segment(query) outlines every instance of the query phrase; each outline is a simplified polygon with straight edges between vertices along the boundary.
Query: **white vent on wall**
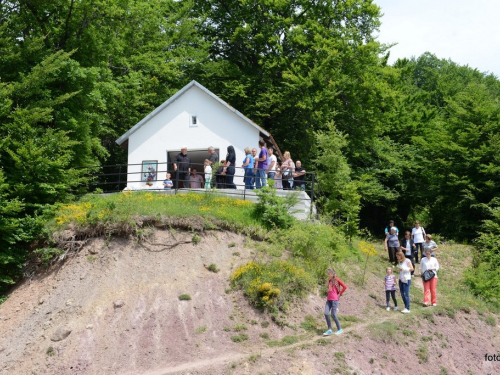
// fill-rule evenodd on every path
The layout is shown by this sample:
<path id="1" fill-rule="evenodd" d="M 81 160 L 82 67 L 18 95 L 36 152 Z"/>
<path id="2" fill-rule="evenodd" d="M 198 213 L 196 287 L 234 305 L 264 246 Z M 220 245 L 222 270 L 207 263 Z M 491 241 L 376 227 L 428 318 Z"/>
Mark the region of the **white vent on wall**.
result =
<path id="1" fill-rule="evenodd" d="M 193 127 L 197 127 L 198 125 L 198 120 L 196 115 L 191 115 L 190 120 L 190 126 Z"/>

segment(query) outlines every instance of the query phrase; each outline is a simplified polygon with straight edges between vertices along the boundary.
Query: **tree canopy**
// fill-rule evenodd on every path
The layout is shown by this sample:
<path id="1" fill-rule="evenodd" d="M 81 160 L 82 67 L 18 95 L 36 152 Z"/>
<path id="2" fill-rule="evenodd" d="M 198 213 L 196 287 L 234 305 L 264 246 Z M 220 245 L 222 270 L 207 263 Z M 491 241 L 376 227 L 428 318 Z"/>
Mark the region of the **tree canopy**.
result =
<path id="1" fill-rule="evenodd" d="M 398 60 L 393 66 L 387 65 L 390 49 L 375 38 L 381 10 L 372 0 L 187 0 L 74 0 L 0 1 L 0 199 L 2 208 L 0 260 L 4 266 L 2 282 L 12 280 L 26 254 L 24 243 L 30 239 L 34 222 L 49 205 L 68 201 L 87 191 L 88 173 L 96 165 L 126 163 L 126 155 L 113 141 L 191 80 L 195 79 L 272 133 L 282 149 L 290 151 L 294 160 L 301 159 L 307 170 L 316 170 L 323 190 L 323 213 L 337 225 L 346 225 L 351 236 L 359 226 L 380 234 L 389 217 L 408 227 L 419 218 L 430 232 L 457 239 L 474 239 L 485 229 L 499 194 L 500 159 L 496 151 L 500 143 L 500 83 L 496 76 L 428 54 Z"/>

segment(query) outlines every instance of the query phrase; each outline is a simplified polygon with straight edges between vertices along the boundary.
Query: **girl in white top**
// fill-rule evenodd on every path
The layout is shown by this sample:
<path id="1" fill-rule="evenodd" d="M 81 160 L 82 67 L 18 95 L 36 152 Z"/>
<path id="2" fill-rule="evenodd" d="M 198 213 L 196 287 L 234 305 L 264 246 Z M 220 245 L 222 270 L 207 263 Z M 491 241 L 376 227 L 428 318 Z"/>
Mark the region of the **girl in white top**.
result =
<path id="1" fill-rule="evenodd" d="M 204 189 L 210 189 L 211 185 L 212 173 L 212 169 L 210 161 L 207 159 L 205 159 L 204 162 L 205 183 L 204 187 L 206 188 Z"/>
<path id="2" fill-rule="evenodd" d="M 411 261 L 407 259 L 402 251 L 399 251 L 395 254 L 398 261 L 399 277 L 399 285 L 400 291 L 405 307 L 402 313 L 410 313 L 410 296 L 409 292 L 412 280 L 411 275 L 411 271 L 413 271 L 413 267 Z"/>
<path id="3" fill-rule="evenodd" d="M 424 306 L 429 306 L 432 302 L 432 306 L 437 306 L 436 286 L 437 288 L 437 272 L 439 269 L 439 265 L 438 261 L 435 257 L 431 257 L 432 253 L 430 249 L 425 250 L 426 257 L 422 259 L 419 268 L 421 275 L 426 271 L 431 270 L 435 272 L 435 276 L 426 282 L 422 278 L 424 290 Z"/>

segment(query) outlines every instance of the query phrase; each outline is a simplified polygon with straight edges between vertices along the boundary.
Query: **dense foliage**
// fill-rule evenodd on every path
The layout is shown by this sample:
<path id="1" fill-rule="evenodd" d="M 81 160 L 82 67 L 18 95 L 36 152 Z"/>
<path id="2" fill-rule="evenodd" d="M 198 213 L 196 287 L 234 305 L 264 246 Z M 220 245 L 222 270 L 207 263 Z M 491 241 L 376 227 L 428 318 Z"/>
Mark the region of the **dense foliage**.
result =
<path id="1" fill-rule="evenodd" d="M 427 54 L 397 61 L 392 67 L 387 65 L 389 47 L 379 44 L 374 36 L 379 25 L 380 9 L 372 0 L 283 0 L 279 1 L 235 0 L 110 0 L 34 1 L 17 0 L 0 3 L 0 125 L 1 283 L 14 281 L 27 254 L 26 243 L 38 235 L 40 215 L 49 205 L 70 201 L 85 192 L 92 166 L 126 162 L 126 155 L 113 141 L 193 78 L 271 132 L 283 151 L 290 150 L 294 160 L 301 159 L 307 171 L 318 171 L 318 190 L 323 214 L 352 237 L 361 226 L 379 234 L 390 217 L 399 227 L 408 227 L 418 218 L 429 232 L 451 238 L 468 240 L 497 233 L 482 225 L 495 198 L 499 197 L 500 173 L 500 82 L 495 76 Z M 498 250 L 488 250 L 479 241 L 478 253 L 498 254 Z"/>

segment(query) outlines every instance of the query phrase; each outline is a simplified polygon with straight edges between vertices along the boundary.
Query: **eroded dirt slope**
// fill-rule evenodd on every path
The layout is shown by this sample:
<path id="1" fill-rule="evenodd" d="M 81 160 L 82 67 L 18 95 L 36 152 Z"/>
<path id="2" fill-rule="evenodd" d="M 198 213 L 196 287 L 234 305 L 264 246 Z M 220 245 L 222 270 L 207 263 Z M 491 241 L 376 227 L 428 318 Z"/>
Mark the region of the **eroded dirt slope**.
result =
<path id="1" fill-rule="evenodd" d="M 345 335 L 323 339 L 318 335 L 324 328 L 322 313 L 324 302 L 320 295 L 311 295 L 294 309 L 287 319 L 291 327 L 279 327 L 260 312 L 250 307 L 240 292 L 228 292 L 230 272 L 254 257 L 252 249 L 244 246 L 244 238 L 231 233 L 214 232 L 204 233 L 199 244 L 190 243 L 193 233 L 156 230 L 149 244 L 142 245 L 128 239 L 93 239 L 75 256 L 67 260 L 62 267 L 20 285 L 0 308 L 0 374 L 140 374 L 157 375 L 171 373 L 188 374 L 396 374 L 500 374 L 500 362 L 486 362 L 483 355 L 496 353 L 500 350 L 499 328 L 486 324 L 484 318 L 474 313 L 457 312 L 454 318 L 446 315 L 437 315 L 430 319 L 386 311 L 380 293 L 380 280 L 370 279 L 363 290 L 351 285 L 341 301 L 341 314 Z M 307 314 L 317 318 L 317 332 L 306 331 L 300 326 Z M 299 342 L 285 346 L 269 347 L 269 340 L 278 341 L 291 335 Z M 214 274 L 205 267 L 213 262 L 221 270 Z M 249 338 L 235 343 L 231 338 L 243 333 Z M 192 301 L 179 301 L 180 294 L 190 294 Z M 58 333 L 61 338 L 70 331 L 69 335 L 59 341 L 53 341 Z"/>

